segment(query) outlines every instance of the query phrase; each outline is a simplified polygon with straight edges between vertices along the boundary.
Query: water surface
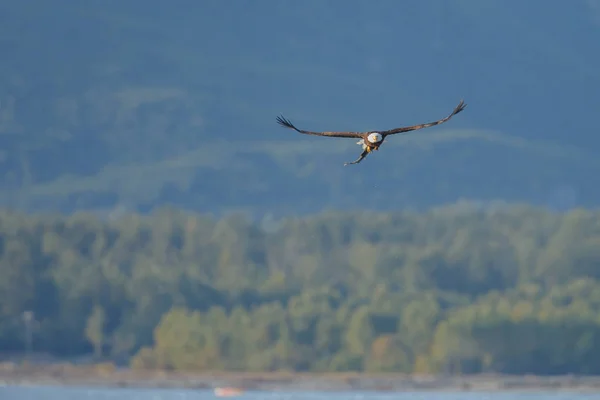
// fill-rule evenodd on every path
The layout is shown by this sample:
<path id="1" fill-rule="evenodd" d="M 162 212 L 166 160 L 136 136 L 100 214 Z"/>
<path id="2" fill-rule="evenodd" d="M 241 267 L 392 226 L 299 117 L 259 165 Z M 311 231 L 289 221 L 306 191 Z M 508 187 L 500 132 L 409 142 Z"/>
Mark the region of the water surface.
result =
<path id="1" fill-rule="evenodd" d="M 258 400 L 384 400 L 507 400 L 585 400 L 600 399 L 600 393 L 585 394 L 562 392 L 533 393 L 505 392 L 492 392 L 448 393 L 440 392 L 430 393 L 426 392 L 410 393 L 352 392 L 268 392 L 252 391 L 233 397 L 218 397 L 210 390 L 176 389 L 99 388 L 77 387 L 10 386 L 0 387 L 0 400 L 118 400 L 198 400 L 221 399 Z"/>

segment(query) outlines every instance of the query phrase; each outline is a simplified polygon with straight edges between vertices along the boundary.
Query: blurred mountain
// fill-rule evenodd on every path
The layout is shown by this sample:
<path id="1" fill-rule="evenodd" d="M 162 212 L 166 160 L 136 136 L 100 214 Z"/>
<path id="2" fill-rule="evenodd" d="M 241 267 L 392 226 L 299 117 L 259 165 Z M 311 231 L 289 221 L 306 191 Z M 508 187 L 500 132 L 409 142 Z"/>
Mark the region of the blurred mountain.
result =
<path id="1" fill-rule="evenodd" d="M 600 173 L 600 137 L 596 123 L 600 110 L 600 2 L 596 0 L 550 1 L 480 0 L 330 1 L 317 0 L 244 2 L 131 0 L 127 1 L 8 0 L 0 3 L 0 205 L 33 210 L 48 209 L 69 212 L 81 209 L 143 211 L 166 204 L 215 213 L 234 210 L 263 214 L 301 213 L 325 209 L 427 207 L 457 200 L 531 202 L 561 208 L 600 204 L 600 188 L 595 184 Z M 281 112 L 298 126 L 313 130 L 352 130 L 383 129 L 435 120 L 448 114 L 462 97 L 469 106 L 447 124 L 407 136 L 389 138 L 381 150 L 359 165 L 344 167 L 342 162 L 354 160 L 361 151 L 354 140 L 309 137 L 278 127 L 274 117 Z"/>

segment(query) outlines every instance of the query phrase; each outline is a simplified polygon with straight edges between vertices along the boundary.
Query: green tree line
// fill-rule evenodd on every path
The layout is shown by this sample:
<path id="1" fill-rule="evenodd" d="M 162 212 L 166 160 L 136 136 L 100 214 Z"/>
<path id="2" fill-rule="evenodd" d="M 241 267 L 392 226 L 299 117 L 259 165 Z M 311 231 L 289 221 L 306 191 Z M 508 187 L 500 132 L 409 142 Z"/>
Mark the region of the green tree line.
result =
<path id="1" fill-rule="evenodd" d="M 207 370 L 376 371 L 466 373 L 489 372 L 551 374 L 600 372 L 600 211 L 576 209 L 563 214 L 523 204 L 484 209 L 466 204 L 456 204 L 421 212 L 329 212 L 274 221 L 252 221 L 237 213 L 218 218 L 165 207 L 147 215 L 131 214 L 107 220 L 88 212 L 70 215 L 26 214 L 8 211 L 0 212 L 0 353 L 22 352 L 26 348 L 22 316 L 24 311 L 34 311 L 33 349 L 65 357 L 92 354 L 99 359 L 128 364 L 136 368 Z"/>

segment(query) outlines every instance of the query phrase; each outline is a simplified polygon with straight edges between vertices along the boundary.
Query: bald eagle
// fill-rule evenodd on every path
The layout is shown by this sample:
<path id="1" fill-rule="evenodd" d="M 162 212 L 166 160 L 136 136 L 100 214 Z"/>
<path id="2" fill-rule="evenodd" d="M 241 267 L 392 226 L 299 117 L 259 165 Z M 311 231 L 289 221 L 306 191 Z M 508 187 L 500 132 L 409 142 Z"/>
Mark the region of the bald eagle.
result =
<path id="1" fill-rule="evenodd" d="M 449 120 L 455 115 L 459 113 L 465 109 L 466 105 L 462 99 L 450 115 L 437 121 L 416 125 L 403 127 L 382 131 L 350 132 L 331 132 L 333 131 L 318 132 L 302 130 L 297 128 L 288 120 L 281 115 L 276 118 L 277 122 L 284 127 L 292 129 L 300 133 L 311 135 L 332 137 L 353 138 L 359 138 L 358 144 L 362 146 L 363 151 L 356 161 L 343 163 L 344 165 L 357 164 L 361 162 L 367 155 L 373 151 L 378 150 L 381 145 L 387 136 L 395 134 L 399 134 L 430 127 L 441 124 Z"/>

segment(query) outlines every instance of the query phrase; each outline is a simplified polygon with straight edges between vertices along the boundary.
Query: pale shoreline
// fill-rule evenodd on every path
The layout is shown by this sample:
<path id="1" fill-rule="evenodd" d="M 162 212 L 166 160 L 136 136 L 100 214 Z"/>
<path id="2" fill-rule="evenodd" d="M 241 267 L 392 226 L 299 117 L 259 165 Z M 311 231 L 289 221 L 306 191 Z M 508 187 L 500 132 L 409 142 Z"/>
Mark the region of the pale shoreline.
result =
<path id="1" fill-rule="evenodd" d="M 144 371 L 124 369 L 113 370 L 94 367 L 56 365 L 14 366 L 0 368 L 0 386 L 82 386 L 136 388 L 160 388 L 205 389 L 211 390 L 217 387 L 238 387 L 248 391 L 373 391 L 406 392 L 440 391 L 531 392 L 565 391 L 574 392 L 600 392 L 600 376 L 527 376 L 493 375 L 433 376 L 413 376 L 402 374 L 314 373 L 175 372 L 159 371 Z"/>

